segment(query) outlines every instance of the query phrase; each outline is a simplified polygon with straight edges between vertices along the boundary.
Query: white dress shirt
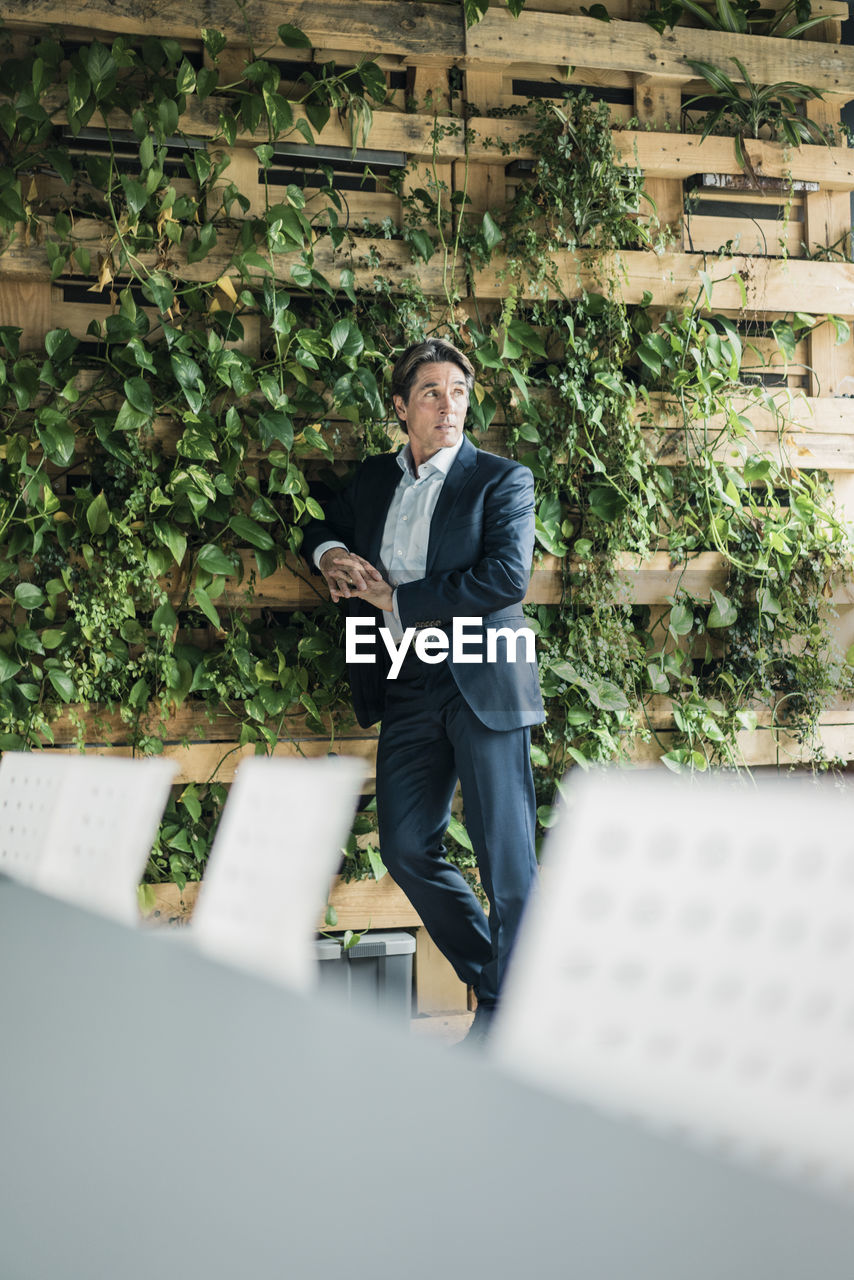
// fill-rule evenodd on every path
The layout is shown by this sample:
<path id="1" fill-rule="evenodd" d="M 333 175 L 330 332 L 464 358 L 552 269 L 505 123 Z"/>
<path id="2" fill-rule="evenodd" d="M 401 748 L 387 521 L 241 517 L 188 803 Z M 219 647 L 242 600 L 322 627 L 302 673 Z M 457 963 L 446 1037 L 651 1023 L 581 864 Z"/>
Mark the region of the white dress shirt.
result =
<path id="1" fill-rule="evenodd" d="M 446 477 L 463 443 L 462 435 L 455 446 L 440 449 L 419 467 L 419 475 L 415 476 L 410 445 L 406 443 L 395 458 L 402 472 L 387 514 L 380 550 L 378 570 L 393 589 L 404 583 L 419 580 L 425 576 L 431 521 Z M 384 620 L 393 638 L 398 642 L 404 634 L 397 607 L 397 591 L 393 590 L 393 610 Z M 330 540 L 317 547 L 313 555 L 316 566 L 325 552 L 335 547 L 347 548 L 342 542 Z"/>

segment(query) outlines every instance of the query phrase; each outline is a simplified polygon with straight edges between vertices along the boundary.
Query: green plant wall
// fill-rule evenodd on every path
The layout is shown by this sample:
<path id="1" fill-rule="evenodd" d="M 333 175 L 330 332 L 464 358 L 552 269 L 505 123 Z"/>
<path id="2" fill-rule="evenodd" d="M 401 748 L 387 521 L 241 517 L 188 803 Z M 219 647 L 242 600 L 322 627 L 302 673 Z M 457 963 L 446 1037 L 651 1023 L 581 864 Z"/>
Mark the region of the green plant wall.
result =
<path id="1" fill-rule="evenodd" d="M 389 363 L 408 342 L 433 332 L 449 336 L 471 355 L 479 375 L 469 421 L 474 440 L 496 438 L 536 476 L 538 551 L 562 558 L 561 601 L 527 607 L 538 641 L 549 719 L 534 748 L 543 826 L 548 826 L 555 784 L 568 766 L 624 758 L 639 740 L 651 738 L 650 701 L 673 701 L 663 760 L 674 769 L 740 764 L 736 735 L 756 724 L 756 707 L 769 706 L 809 739 L 822 709 L 849 684 L 849 668 L 831 643 L 829 590 L 849 569 L 849 541 L 821 474 L 797 473 L 752 447 L 748 411 L 731 407 L 738 395 L 786 419 L 777 399 L 742 379 L 746 336 L 714 307 L 712 282 L 680 311 L 625 304 L 611 274 L 578 296 L 567 296 L 554 262 L 568 250 L 594 274 L 610 252 L 651 246 L 657 234 L 639 171 L 615 162 L 607 110 L 582 93 L 527 109 L 537 161 L 511 207 L 473 214 L 463 188 L 450 190 L 437 161 L 419 185 L 403 167 L 384 180 L 401 198 L 405 221 L 355 226 L 331 165 L 307 158 L 318 134 L 335 114 L 348 121 L 356 159 L 388 90 L 380 67 L 309 64 L 283 88 L 282 65 L 309 41 L 296 27 L 281 27 L 278 47 L 250 55 L 237 78 L 219 74 L 228 52 L 219 32 L 203 31 L 204 64 L 167 38 L 78 43 L 57 35 L 6 40 L 0 101 L 0 227 L 7 261 L 37 245 L 51 281 L 72 281 L 93 309 L 85 334 L 53 327 L 40 350 L 22 350 L 17 326 L 0 327 L 0 593 L 0 749 L 49 746 L 57 716 L 76 718 L 84 741 L 101 713 L 119 711 L 139 753 L 159 752 L 176 709 L 193 705 L 234 717 L 233 743 L 267 751 L 288 734 L 295 716 L 331 741 L 352 722 L 343 670 L 340 615 L 319 595 L 313 609 L 259 608 L 257 589 L 299 552 L 304 522 L 321 511 L 309 483 L 340 484 L 350 455 L 388 449 Z M 662 549 L 679 565 L 698 549 L 718 550 L 730 568 L 727 588 L 700 599 L 680 589 L 659 611 L 627 603 L 618 574 L 621 553 Z M 214 774 L 176 791 L 149 868 L 151 879 L 199 878 L 225 790 Z M 655 443 L 661 395 L 678 415 L 686 465 L 664 465 Z M 360 815 L 349 848 L 352 871 L 382 872 L 370 808 Z M 505 294 L 500 305 L 461 305 L 477 270 L 501 256 Z M 260 203 L 229 175 L 236 145 L 252 148 L 262 178 Z M 399 241 L 410 259 L 404 280 L 390 278 L 366 244 Z M 284 142 L 305 147 L 305 181 L 278 182 L 277 148 Z M 783 352 L 822 320 L 796 313 L 771 329 Z M 214 122 L 212 138 L 192 135 L 199 111 Z M 434 162 L 449 127 L 436 120 Z M 456 825 L 457 851 L 466 859 L 464 827 Z"/>

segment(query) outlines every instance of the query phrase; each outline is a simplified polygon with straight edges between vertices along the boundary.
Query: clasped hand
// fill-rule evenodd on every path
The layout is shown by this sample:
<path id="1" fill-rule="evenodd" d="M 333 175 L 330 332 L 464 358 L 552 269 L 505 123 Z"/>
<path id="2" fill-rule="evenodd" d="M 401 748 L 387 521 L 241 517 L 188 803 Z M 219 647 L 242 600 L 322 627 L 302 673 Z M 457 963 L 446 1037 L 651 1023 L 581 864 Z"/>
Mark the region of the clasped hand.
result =
<path id="1" fill-rule="evenodd" d="M 384 611 L 392 611 L 392 588 L 382 577 L 378 570 L 363 558 L 342 548 L 333 548 L 324 553 L 319 562 L 319 568 L 329 587 L 332 601 L 355 597 L 363 600 Z"/>

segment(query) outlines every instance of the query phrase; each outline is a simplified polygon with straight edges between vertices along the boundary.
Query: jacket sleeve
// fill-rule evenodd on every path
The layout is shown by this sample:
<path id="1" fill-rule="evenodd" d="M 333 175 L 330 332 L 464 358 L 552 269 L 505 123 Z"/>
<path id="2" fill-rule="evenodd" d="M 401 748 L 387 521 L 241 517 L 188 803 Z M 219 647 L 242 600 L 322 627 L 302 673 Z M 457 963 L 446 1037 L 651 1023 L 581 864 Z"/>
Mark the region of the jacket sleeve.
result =
<path id="1" fill-rule="evenodd" d="M 342 542 L 352 550 L 355 534 L 356 512 L 358 508 L 358 498 L 357 494 L 359 475 L 357 471 L 356 476 L 342 489 L 334 493 L 328 491 L 317 495 L 324 512 L 324 520 L 312 520 L 304 527 L 302 545 L 300 550 L 313 572 L 317 572 L 313 557 L 314 550 L 326 541 Z"/>
<path id="2" fill-rule="evenodd" d="M 397 587 L 397 601 L 401 621 L 404 626 L 421 626 L 431 623 L 446 623 L 456 616 L 482 616 L 519 603 L 527 593 L 534 546 L 534 483 L 530 469 L 519 465 L 508 471 L 494 486 L 484 500 L 482 541 L 478 557 L 472 568 L 430 573 L 422 579 Z"/>

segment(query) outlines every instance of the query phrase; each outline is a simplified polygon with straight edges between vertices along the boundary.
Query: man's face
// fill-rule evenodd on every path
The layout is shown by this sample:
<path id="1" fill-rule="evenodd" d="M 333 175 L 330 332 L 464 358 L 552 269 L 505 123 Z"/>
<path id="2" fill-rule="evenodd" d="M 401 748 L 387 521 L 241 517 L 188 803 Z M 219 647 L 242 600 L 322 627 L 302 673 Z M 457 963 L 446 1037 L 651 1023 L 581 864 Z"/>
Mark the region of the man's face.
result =
<path id="1" fill-rule="evenodd" d="M 451 362 L 422 364 L 417 370 L 407 403 L 399 396 L 394 397 L 395 408 L 407 428 L 411 450 L 416 467 L 431 457 L 441 449 L 455 446 L 462 435 L 468 403 L 468 394 L 464 373 L 457 365 Z"/>

